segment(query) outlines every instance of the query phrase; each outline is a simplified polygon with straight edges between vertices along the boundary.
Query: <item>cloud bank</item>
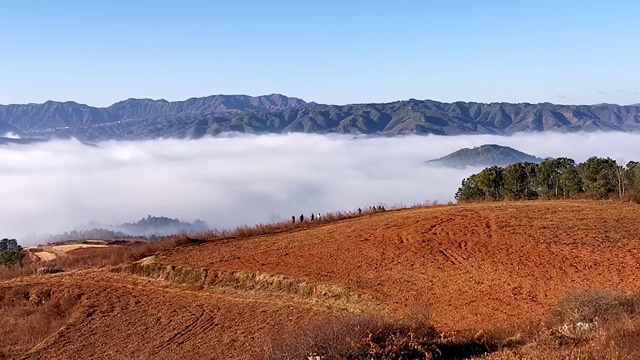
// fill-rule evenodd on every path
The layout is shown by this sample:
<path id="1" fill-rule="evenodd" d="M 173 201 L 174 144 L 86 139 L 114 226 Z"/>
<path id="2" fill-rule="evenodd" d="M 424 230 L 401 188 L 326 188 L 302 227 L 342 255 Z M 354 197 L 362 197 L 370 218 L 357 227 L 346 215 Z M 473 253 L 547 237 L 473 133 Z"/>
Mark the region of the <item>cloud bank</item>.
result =
<path id="1" fill-rule="evenodd" d="M 12 132 L 7 132 L 7 133 L 1 136 L 2 137 L 8 138 L 11 139 L 20 139 L 21 137 L 19 135 Z"/>
<path id="2" fill-rule="evenodd" d="M 105 142 L 96 147 L 86 146 L 77 141 L 56 141 L 26 146 L 14 145 L 0 147 L 0 237 L 15 237 L 20 241 L 30 234 L 51 234 L 79 228 L 93 221 L 112 225 L 135 221 L 148 215 L 165 216 L 190 221 L 201 219 L 218 228 L 288 219 L 293 215 L 352 209 L 380 203 L 409 205 L 429 200 L 452 201 L 461 180 L 480 169 L 435 169 L 423 165 L 424 161 L 445 155 L 461 148 L 493 143 L 509 146 L 540 157 L 568 156 L 580 162 L 593 155 L 640 161 L 640 135 L 619 133 L 568 134 L 546 133 L 505 137 L 476 135 L 451 137 L 417 136 L 386 138 L 355 138 L 347 136 L 294 134 L 287 135 L 235 136 L 194 140 L 159 140 L 135 142 Z"/>

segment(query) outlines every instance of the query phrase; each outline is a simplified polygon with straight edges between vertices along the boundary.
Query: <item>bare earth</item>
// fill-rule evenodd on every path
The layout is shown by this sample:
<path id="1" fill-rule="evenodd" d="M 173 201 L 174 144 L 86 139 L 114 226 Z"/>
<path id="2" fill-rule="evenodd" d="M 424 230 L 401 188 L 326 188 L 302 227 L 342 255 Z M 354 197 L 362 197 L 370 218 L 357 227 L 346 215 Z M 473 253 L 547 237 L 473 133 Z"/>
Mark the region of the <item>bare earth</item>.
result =
<path id="1" fill-rule="evenodd" d="M 492 203 L 420 208 L 367 215 L 305 230 L 234 240 L 219 241 L 181 247 L 155 256 L 155 263 L 222 272 L 237 271 L 278 275 L 311 283 L 335 285 L 366 297 L 373 305 L 369 311 L 384 309 L 392 313 L 426 308 L 440 330 L 485 329 L 510 326 L 515 323 L 543 321 L 553 305 L 570 290 L 585 288 L 640 292 L 640 205 L 587 201 L 551 201 L 544 202 Z M 35 358 L 167 358 L 248 359 L 273 336 L 294 327 L 343 311 L 327 303 L 312 303 L 296 296 L 262 292 L 192 287 L 101 269 L 17 279 L 0 283 L 0 315 L 15 327 L 26 326 L 26 317 L 15 315 L 16 293 L 28 304 L 36 291 L 49 290 L 51 298 L 69 291 L 79 294 L 78 304 L 60 316 L 63 326 L 56 332 L 41 335 L 37 343 L 14 344 L 10 355 L 20 354 Z M 0 331 L 0 350 L 12 344 L 1 344 L 9 330 Z"/>

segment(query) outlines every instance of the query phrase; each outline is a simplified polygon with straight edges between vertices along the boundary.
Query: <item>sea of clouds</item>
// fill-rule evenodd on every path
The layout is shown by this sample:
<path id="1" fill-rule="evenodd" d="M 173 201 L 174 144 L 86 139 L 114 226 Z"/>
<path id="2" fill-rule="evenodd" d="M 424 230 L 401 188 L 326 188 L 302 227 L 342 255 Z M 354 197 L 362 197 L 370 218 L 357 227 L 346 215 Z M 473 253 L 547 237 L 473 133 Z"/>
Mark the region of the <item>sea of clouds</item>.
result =
<path id="1" fill-rule="evenodd" d="M 539 157 L 570 157 L 580 162 L 593 155 L 629 160 L 640 160 L 640 135 L 623 133 L 562 134 L 549 132 L 506 137 L 481 135 L 448 137 L 436 136 L 413 136 L 386 138 L 356 138 L 352 136 L 293 134 L 286 135 L 234 136 L 188 140 L 111 141 L 99 143 L 97 147 L 88 146 L 74 140 L 48 142 L 39 144 L 0 146 L 0 237 L 38 239 L 32 235 L 52 234 L 80 228 L 91 222 L 114 225 L 137 220 L 148 215 L 166 216 L 187 221 L 202 219 L 213 227 L 222 228 L 288 219 L 294 215 L 353 209 L 381 203 L 410 205 L 427 201 L 451 201 L 462 179 L 481 169 L 476 168 L 458 169 L 433 168 L 423 165 L 426 160 L 443 156 L 458 149 L 492 143 L 509 146 Z"/>

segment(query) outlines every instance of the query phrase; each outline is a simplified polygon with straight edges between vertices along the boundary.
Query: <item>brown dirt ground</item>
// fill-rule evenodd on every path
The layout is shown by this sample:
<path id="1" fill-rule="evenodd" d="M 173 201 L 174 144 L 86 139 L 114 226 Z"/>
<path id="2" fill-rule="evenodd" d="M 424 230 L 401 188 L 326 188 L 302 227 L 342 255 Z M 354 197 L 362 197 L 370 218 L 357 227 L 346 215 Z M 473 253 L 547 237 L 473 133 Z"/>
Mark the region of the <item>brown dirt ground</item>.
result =
<path id="1" fill-rule="evenodd" d="M 285 297 L 204 291 L 193 288 L 177 286 L 124 274 L 116 274 L 103 270 L 88 270 L 15 280 L 0 284 L 0 313 L 8 326 L 0 331 L 7 358 L 64 359 L 90 358 L 95 359 L 175 359 L 180 357 L 206 359 L 251 359 L 268 344 L 268 338 L 290 328 L 291 324 L 304 324 L 330 315 L 332 311 L 328 308 L 297 303 Z M 43 324 L 35 323 L 25 315 L 33 304 L 44 307 L 47 302 L 57 300 L 58 294 L 76 293 L 79 299 L 76 306 L 56 315 L 65 320 L 62 327 L 47 334 L 34 333 L 33 329 L 42 330 Z M 39 305 L 37 294 L 48 293 L 50 298 Z M 16 297 L 24 304 L 14 302 Z M 17 329 L 25 330 L 16 334 Z"/>
<path id="2" fill-rule="evenodd" d="M 552 305 L 572 289 L 589 288 L 640 291 L 640 206 L 633 204 L 585 201 L 531 202 L 478 204 L 423 208 L 375 214 L 303 231 L 199 245 L 174 250 L 156 257 L 158 262 L 219 270 L 238 270 L 288 275 L 293 277 L 338 284 L 370 295 L 380 303 L 396 311 L 411 308 L 428 308 L 437 327 L 450 330 L 504 327 L 519 322 L 540 321 L 548 314 Z"/>
<path id="3" fill-rule="evenodd" d="M 441 330 L 484 329 L 509 326 L 516 323 L 542 321 L 556 302 L 570 290 L 584 288 L 607 289 L 640 292 L 640 205 L 589 201 L 551 201 L 477 204 L 421 208 L 373 214 L 307 229 L 279 234 L 185 246 L 157 255 L 155 259 L 158 263 L 220 271 L 260 272 L 319 283 L 335 284 L 366 295 L 391 312 L 428 309 L 436 326 Z M 0 351 L 12 351 L 7 355 L 26 354 L 28 358 L 168 358 L 247 359 L 273 335 L 335 313 L 328 305 L 312 305 L 291 297 L 248 292 L 207 291 L 100 269 L 16 279 L 0 283 L 0 312 L 3 320 L 18 326 L 27 319 L 19 302 L 12 300 L 16 293 L 29 292 L 20 299 L 31 299 L 33 292 L 49 291 L 53 294 L 73 292 L 80 295 L 77 306 L 58 308 L 62 328 L 27 341 L 10 343 L 10 330 L 0 331 Z"/>

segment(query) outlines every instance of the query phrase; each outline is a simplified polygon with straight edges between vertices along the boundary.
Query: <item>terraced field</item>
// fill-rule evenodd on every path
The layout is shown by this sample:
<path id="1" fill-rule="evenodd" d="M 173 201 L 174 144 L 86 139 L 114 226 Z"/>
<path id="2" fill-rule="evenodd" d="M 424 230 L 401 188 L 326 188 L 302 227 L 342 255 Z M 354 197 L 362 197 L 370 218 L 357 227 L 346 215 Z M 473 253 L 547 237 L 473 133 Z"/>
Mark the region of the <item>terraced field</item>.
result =
<path id="1" fill-rule="evenodd" d="M 0 353 L 10 358 L 104 358 L 141 359 L 172 358 L 243 359 L 259 358 L 272 337 L 292 332 L 319 320 L 350 312 L 397 314 L 410 311 L 428 311 L 435 326 L 441 331 L 494 329 L 524 323 L 545 321 L 553 305 L 569 291 L 577 289 L 606 289 L 640 293 L 640 205 L 589 201 L 495 203 L 429 207 L 370 214 L 351 219 L 273 234 L 237 239 L 207 241 L 162 252 L 137 264 L 21 278 L 0 282 L 0 315 L 6 325 L 0 329 Z M 45 312 L 50 320 L 48 327 L 42 326 Z"/>

